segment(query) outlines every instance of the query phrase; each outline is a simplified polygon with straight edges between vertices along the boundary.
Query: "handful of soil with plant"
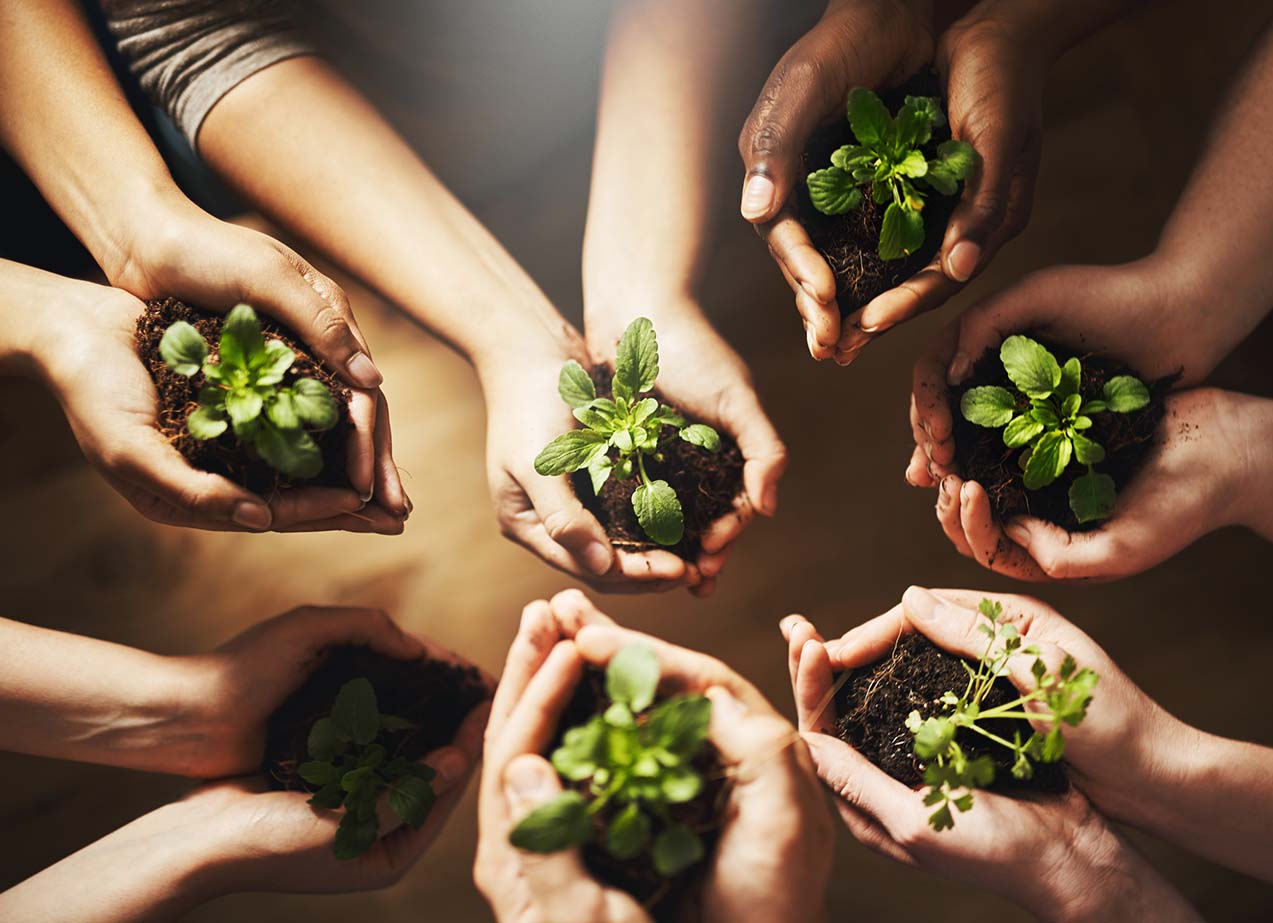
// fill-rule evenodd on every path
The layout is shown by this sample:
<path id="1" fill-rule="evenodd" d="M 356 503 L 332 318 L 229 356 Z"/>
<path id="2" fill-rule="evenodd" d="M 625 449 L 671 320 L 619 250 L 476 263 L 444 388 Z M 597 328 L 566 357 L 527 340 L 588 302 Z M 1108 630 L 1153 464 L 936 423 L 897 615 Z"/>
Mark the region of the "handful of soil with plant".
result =
<path id="1" fill-rule="evenodd" d="M 1002 620 L 1002 605 L 983 599 L 978 609 L 987 622 L 978 627 L 988 638 L 983 654 L 975 664 L 943 651 L 919 634 L 902 635 L 890 657 L 842 675 L 835 695 L 837 735 L 898 781 L 911 786 L 926 783 L 925 804 L 935 808 L 928 821 L 937 832 L 954 827 L 953 807 L 961 813 L 973 809 L 975 788 L 1003 791 L 1064 792 L 1069 784 L 1061 762 L 1064 752 L 1063 725 L 1076 726 L 1084 719 L 1099 677 L 1092 669 L 1080 669 L 1068 655 L 1056 673 L 1049 673 L 1035 645 L 1025 645 L 1015 625 Z M 1033 656 L 1034 689 L 1024 694 L 1006 677 L 1008 659 L 1014 656 Z M 1049 722 L 1048 732 L 1034 731 L 1030 719 Z"/>
<path id="2" fill-rule="evenodd" d="M 346 445 L 352 428 L 348 411 L 349 390 L 284 327 L 260 320 L 251 307 L 242 303 L 225 316 L 198 310 L 174 299 L 149 302 L 137 325 L 136 344 L 159 393 L 158 428 L 192 466 L 225 476 L 266 497 L 278 488 L 300 484 L 347 486 Z"/>
<path id="3" fill-rule="evenodd" d="M 583 427 L 555 437 L 534 459 L 535 470 L 542 476 L 572 475 L 572 485 L 618 547 L 639 550 L 663 547 L 690 561 L 698 555 L 701 534 L 718 518 L 733 509 L 733 501 L 742 488 L 742 455 L 735 444 L 704 423 L 691 422 L 652 392 L 659 372 L 658 344 L 653 325 L 647 318 L 638 318 L 628 326 L 618 344 L 615 371 L 607 383 L 604 368 L 590 374 L 574 359 L 564 364 L 559 377 L 558 392 Z"/>
<path id="4" fill-rule="evenodd" d="M 264 772 L 274 788 L 308 790 L 311 805 L 344 811 L 332 848 L 337 859 L 353 859 L 365 853 L 380 836 L 376 802 L 386 794 L 389 808 L 404 823 L 418 830 L 434 805 L 433 770 L 418 761 L 428 753 L 452 742 L 466 716 L 490 694 L 477 669 L 428 658 L 414 661 L 396 660 L 360 647 L 336 647 L 310 677 L 269 719 Z"/>
<path id="5" fill-rule="evenodd" d="M 543 854 L 582 846 L 586 866 L 601 882 L 628 892 L 648 907 L 675 907 L 666 898 L 687 883 L 691 870 L 706 856 L 719 832 L 728 791 L 719 754 L 707 740 L 712 702 L 698 694 L 656 698 L 660 674 L 656 653 L 644 644 L 630 644 L 614 655 L 604 674 L 604 689 L 599 670 L 588 671 L 563 718 L 564 731 L 550 757 L 566 788 L 556 799 L 533 810 L 510 833 L 510 842 L 518 848 Z"/>
<path id="6" fill-rule="evenodd" d="M 838 306 L 845 317 L 926 267 L 938 251 L 962 185 L 978 163 L 978 155 L 970 144 L 952 139 L 942 107 L 935 75 L 920 75 L 881 97 L 860 86 L 847 97 L 847 121 L 833 124 L 813 135 L 802 157 L 807 174 L 798 209 L 799 218 L 836 277 Z"/>
<path id="7" fill-rule="evenodd" d="M 1092 526 L 1114 513 L 1117 489 L 1132 476 L 1149 446 L 1162 413 L 1161 399 L 1156 399 L 1142 380 L 1115 363 L 1089 357 L 1068 356 L 1062 363 L 1046 346 L 1026 336 L 1015 335 L 1003 341 L 997 358 L 985 357 L 975 365 L 969 385 L 959 394 L 955 423 L 956 458 L 967 478 L 982 483 L 1000 519 L 1024 513 L 1044 518 L 1072 531 Z"/>

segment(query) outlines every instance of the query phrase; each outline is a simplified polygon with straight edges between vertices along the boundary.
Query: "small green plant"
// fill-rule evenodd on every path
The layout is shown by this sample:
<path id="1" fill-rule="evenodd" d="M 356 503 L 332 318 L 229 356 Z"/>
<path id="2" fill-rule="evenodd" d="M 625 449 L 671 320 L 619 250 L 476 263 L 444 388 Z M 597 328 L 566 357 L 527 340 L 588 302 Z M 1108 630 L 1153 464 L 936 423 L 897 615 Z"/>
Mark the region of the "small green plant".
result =
<path id="1" fill-rule="evenodd" d="M 1082 366 L 1078 357 L 1072 357 L 1062 366 L 1044 346 L 1023 335 L 1008 337 L 1000 347 L 1000 359 L 1015 391 L 999 386 L 972 387 L 961 397 L 961 413 L 969 422 L 988 428 L 1003 427 L 1003 442 L 1008 448 L 1026 447 L 1018 459 L 1027 489 L 1038 490 L 1054 482 L 1074 460 L 1088 468 L 1086 473 L 1074 479 L 1068 491 L 1069 505 L 1080 524 L 1109 517 L 1115 507 L 1116 489 L 1112 478 L 1093 469 L 1106 455 L 1103 447 L 1083 433 L 1093 425 L 1092 415 L 1103 412 L 1128 413 L 1145 407 L 1151 399 L 1147 386 L 1138 378 L 1126 374 L 1109 378 L 1099 397 L 1084 397 L 1081 393 Z"/>
<path id="2" fill-rule="evenodd" d="M 534 468 L 542 476 L 557 476 L 587 468 L 596 494 L 611 475 L 625 480 L 638 475 L 641 483 L 632 495 L 632 504 L 641 527 L 651 540 L 666 547 L 677 544 L 684 534 L 684 518 L 680 502 L 673 488 L 664 479 L 652 480 L 646 469 L 646 460 L 663 461 L 659 446 L 663 426 L 675 427 L 682 440 L 712 452 L 720 451 L 721 439 L 716 430 L 702 423 L 691 424 L 653 397 L 639 397 L 652 389 L 659 372 L 658 344 L 651 320 L 641 317 L 629 324 L 618 344 L 611 398 L 598 397 L 592 379 L 579 363 L 571 359 L 560 370 L 558 392 L 584 427 L 556 437 L 535 457 Z"/>
<path id="3" fill-rule="evenodd" d="M 869 187 L 875 204 L 889 203 L 884 215 L 877 252 L 883 260 L 898 260 L 915 252 L 923 243 L 925 230 L 922 212 L 928 190 L 950 197 L 957 192 L 958 182 L 969 177 L 979 157 L 969 143 L 949 139 L 936 146 L 935 156 L 930 159 L 922 149 L 931 140 L 933 129 L 947 124 L 938 98 L 908 96 L 895 118 L 877 95 L 860 86 L 849 94 L 847 108 L 848 119 L 857 144 L 842 146 L 831 155 L 831 166 L 811 172 L 806 180 L 812 204 L 826 215 L 841 215 L 860 207 L 864 199 L 863 189 Z"/>
<path id="4" fill-rule="evenodd" d="M 433 769 L 398 754 L 408 732 L 417 726 L 404 719 L 379 713 L 375 691 L 369 680 L 360 677 L 343 684 L 328 716 L 316 720 L 308 735 L 307 748 L 310 760 L 297 767 L 300 778 L 316 788 L 309 802 L 318 807 L 333 809 L 343 808 L 345 812 L 336 833 L 333 851 L 337 859 L 348 860 L 364 854 L 377 840 L 380 831 L 375 805 L 381 793 L 387 791 L 389 808 L 405 823 L 418 830 L 427 817 L 435 801 Z"/>
<path id="5" fill-rule="evenodd" d="M 1083 720 L 1099 676 L 1089 668 L 1080 669 L 1068 654 L 1056 674 L 1049 674 L 1036 645 L 1024 645 L 1016 626 L 1002 620 L 1002 605 L 983 598 L 978 610 L 990 623 L 977 626 L 989 639 L 975 670 L 964 662 L 969 679 L 961 696 L 948 690 L 939 701 L 948 708 L 942 714 L 925 717 L 913 710 L 905 723 L 914 736 L 914 753 L 925 762 L 924 781 L 930 786 L 923 803 L 937 808 L 928 819 L 937 832 L 954 827 L 952 804 L 962 813 L 973 808 L 973 788 L 987 788 L 995 779 L 995 763 L 988 754 L 970 758 L 955 738 L 963 728 L 1013 752 L 1012 773 L 1020 781 L 1033 777 L 1033 762 L 1056 763 L 1064 754 L 1063 725 L 1077 726 Z M 1032 672 L 1037 688 L 1001 705 L 983 707 L 983 701 L 999 678 L 1006 673 L 1009 658 L 1022 655 L 1035 657 Z M 1023 742 L 1020 730 L 1014 732 L 1012 741 L 986 729 L 986 722 L 1007 720 L 1047 720 L 1052 727 L 1044 734 L 1022 724 L 1031 733 Z"/>
<path id="6" fill-rule="evenodd" d="M 701 859 L 705 849 L 695 830 L 672 819 L 668 806 L 692 801 L 704 790 L 704 781 L 693 765 L 707 738 L 712 702 L 702 695 L 679 695 L 654 704 L 660 673 L 656 654 L 650 647 L 637 643 L 622 648 L 611 660 L 606 671 L 606 689 L 610 704 L 605 712 L 565 732 L 562 744 L 550 755 L 554 767 L 565 781 L 586 789 L 591 798 L 572 788 L 528 814 L 509 835 L 514 847 L 545 854 L 582 845 L 593 838 L 597 815 L 604 817 L 604 848 L 615 857 L 626 861 L 648 851 L 658 874 L 671 878 Z"/>
<path id="7" fill-rule="evenodd" d="M 312 478 L 322 470 L 322 455 L 310 432 L 331 429 L 339 419 L 337 403 L 328 388 L 315 378 L 301 378 L 288 387 L 281 383 L 295 359 L 295 352 L 281 340 L 264 338 L 256 314 L 250 306 L 241 303 L 230 312 L 222 327 L 217 360 L 212 358 L 202 335 L 189 322 L 177 321 L 165 331 L 158 349 L 171 371 L 189 378 L 202 371 L 206 383 L 198 394 L 198 407 L 187 416 L 187 430 L 198 440 L 218 439 L 231 425 L 238 440 L 251 445 L 268 464 L 290 477 Z"/>

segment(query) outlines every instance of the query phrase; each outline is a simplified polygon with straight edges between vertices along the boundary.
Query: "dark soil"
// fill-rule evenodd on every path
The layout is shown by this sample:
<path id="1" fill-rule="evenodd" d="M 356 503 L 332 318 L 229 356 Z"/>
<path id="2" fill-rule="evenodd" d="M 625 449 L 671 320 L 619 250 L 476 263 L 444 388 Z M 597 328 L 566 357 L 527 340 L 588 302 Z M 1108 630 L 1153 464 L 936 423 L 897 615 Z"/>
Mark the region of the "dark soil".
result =
<path id="1" fill-rule="evenodd" d="M 317 719 L 328 716 L 341 686 L 353 679 L 364 676 L 373 684 L 380 712 L 404 718 L 418 725 L 414 730 L 394 735 L 401 748 L 396 754 L 415 760 L 453 741 L 462 722 L 477 705 L 489 698 L 491 693 L 477 668 L 429 658 L 411 661 L 393 659 L 361 646 L 346 645 L 332 648 L 302 686 L 269 718 L 263 773 L 275 789 L 309 789 L 296 773 L 297 766 L 308 760 L 307 741 L 310 729 Z"/>
<path id="2" fill-rule="evenodd" d="M 1040 490 L 1027 490 L 1018 461 L 1022 448 L 1009 449 L 1002 442 L 1002 429 L 982 428 L 964 419 L 959 406 L 963 393 L 971 387 L 986 385 L 1011 386 L 996 349 L 988 352 L 977 362 L 967 383 L 951 393 L 950 401 L 956 450 L 955 460 L 964 478 L 980 483 L 986 491 L 997 519 L 1004 522 L 1018 515 L 1030 515 L 1050 521 L 1073 533 L 1099 528 L 1105 520 L 1079 523 L 1069 506 L 1068 491 L 1073 479 L 1086 473 L 1086 467 L 1074 460 L 1058 480 Z M 1164 398 L 1175 377 L 1148 383 L 1152 399 L 1146 407 L 1128 414 L 1105 412 L 1092 415 L 1093 425 L 1085 434 L 1105 448 L 1106 458 L 1093 468 L 1112 477 L 1119 494 L 1136 473 L 1154 443 L 1155 433 L 1164 414 Z M 1081 394 L 1090 398 L 1100 394 L 1106 381 L 1119 375 L 1143 376 L 1123 364 L 1091 354 L 1084 354 L 1032 335 L 1063 364 L 1076 354 L 1082 363 Z"/>
<path id="3" fill-rule="evenodd" d="M 694 891 L 719 836 L 729 795 L 729 781 L 718 751 L 709 741 L 704 747 L 694 765 L 705 781 L 703 792 L 691 802 L 667 806 L 672 821 L 686 824 L 699 835 L 705 848 L 705 859 L 672 879 L 664 879 L 656 872 L 648 853 L 629 860 L 616 859 L 605 849 L 606 827 L 614 812 L 604 810 L 595 818 L 596 840 L 582 848 L 584 861 L 589 873 L 605 885 L 621 889 L 643 904 L 658 923 L 680 919 L 688 904 L 694 900 Z M 566 730 L 585 723 L 595 715 L 603 713 L 607 705 L 604 670 L 589 667 L 563 714 L 547 756 L 559 745 Z M 578 791 L 589 799 L 588 782 L 577 784 Z"/>
<path id="4" fill-rule="evenodd" d="M 919 250 L 904 259 L 885 261 L 878 256 L 877 248 L 886 205 L 876 205 L 868 189 L 861 207 L 843 215 L 829 216 L 818 211 L 811 202 L 803 179 L 798 185 L 797 213 L 813 244 L 822 254 L 835 274 L 837 286 L 837 300 L 842 316 L 847 316 L 865 305 L 877 296 L 899 285 L 927 266 L 938 253 L 948 223 L 962 193 L 962 184 L 955 195 L 947 197 L 929 190 L 922 213 L 925 221 L 925 239 Z M 802 155 L 806 173 L 828 166 L 833 152 L 844 145 L 856 143 L 846 117 L 840 117 L 814 133 Z M 879 94 L 892 115 L 903 105 L 906 95 L 943 97 L 936 73 L 928 71 L 916 75 L 897 88 Z M 923 152 L 933 157 L 937 146 L 952 137 L 947 125 L 936 129 Z"/>
<path id="5" fill-rule="evenodd" d="M 287 386 L 302 378 L 315 378 L 326 385 L 336 399 L 341 415 L 336 425 L 327 431 L 310 433 L 321 449 L 324 467 L 314 479 L 293 479 L 277 471 L 258 456 L 252 447 L 240 445 L 231 429 L 215 440 L 196 440 L 186 429 L 186 418 L 197 405 L 197 394 L 204 384 L 202 372 L 188 379 L 169 370 L 159 351 L 159 343 L 168 327 L 180 319 L 189 322 L 203 335 L 211 353 L 216 356 L 224 315 L 204 311 L 172 298 L 147 302 L 146 311 L 138 318 L 135 338 L 137 349 L 154 382 L 159 398 L 158 429 L 193 467 L 220 475 L 267 499 L 279 489 L 295 485 L 345 487 L 349 485 L 346 469 L 348 440 L 353 429 L 348 409 L 349 391 L 328 367 L 311 354 L 296 333 L 258 313 L 265 337 L 281 340 L 296 351 L 296 359 L 282 383 Z"/>
<path id="6" fill-rule="evenodd" d="M 905 634 L 888 657 L 852 671 L 835 695 L 837 735 L 893 778 L 911 787 L 922 785 L 924 764 L 916 758 L 913 749 L 914 736 L 904 724 L 913 709 L 928 717 L 943 709 L 939 698 L 948 691 L 961 694 L 969 680 L 959 658 L 936 647 L 920 634 Z M 988 754 L 996 765 L 996 776 L 990 790 L 1059 793 L 1068 789 L 1068 779 L 1063 763 L 1036 763 L 1033 778 L 1019 781 L 1010 774 L 1013 761 L 1010 751 L 962 728 L 955 739 L 971 757 Z M 1010 740 L 1017 729 L 1026 739 L 1032 731 L 1028 723 L 1014 718 L 985 722 L 986 729 Z M 1004 704 L 1020 695 L 1008 679 L 999 678 L 983 701 L 986 708 Z"/>
<path id="7" fill-rule="evenodd" d="M 719 452 L 713 453 L 683 441 L 672 427 L 665 427 L 659 446 L 663 461 L 646 460 L 646 469 L 652 480 L 663 479 L 675 490 L 683 511 L 685 528 L 682 540 L 673 546 L 663 546 L 651 541 L 644 533 L 632 507 L 632 496 L 641 482 L 636 478 L 621 480 L 613 476 L 607 480 L 599 496 L 594 494 L 588 472 L 584 469 L 571 475 L 572 486 L 586 508 L 596 516 L 617 549 L 636 552 L 664 549 L 688 561 L 696 560 L 701 549 L 701 536 L 711 524 L 734 509 L 734 499 L 742 492 L 743 457 L 735 442 L 725 433 L 720 433 L 722 444 Z M 590 371 L 598 396 L 610 397 L 611 370 L 600 365 Z M 670 404 L 656 389 L 652 395 L 691 422 L 699 422 Z"/>

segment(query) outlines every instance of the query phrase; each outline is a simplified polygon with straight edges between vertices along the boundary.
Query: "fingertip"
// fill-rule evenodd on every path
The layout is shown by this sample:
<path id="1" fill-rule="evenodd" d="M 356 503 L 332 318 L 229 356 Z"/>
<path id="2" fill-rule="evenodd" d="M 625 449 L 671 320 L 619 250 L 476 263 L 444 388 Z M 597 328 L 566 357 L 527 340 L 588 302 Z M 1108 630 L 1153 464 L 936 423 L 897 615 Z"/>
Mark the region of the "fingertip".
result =
<path id="1" fill-rule="evenodd" d="M 253 531 L 265 531 L 269 529 L 273 520 L 273 516 L 269 508 L 262 503 L 253 501 L 240 501 L 234 508 L 232 515 L 232 521 L 236 524 Z"/>
<path id="2" fill-rule="evenodd" d="M 457 746 L 446 746 L 430 754 L 425 761 L 436 773 L 432 784 L 436 792 L 440 793 L 450 789 L 463 780 L 473 765 L 468 755 Z"/>
<path id="3" fill-rule="evenodd" d="M 970 279 L 976 270 L 981 258 L 982 249 L 979 245 L 969 240 L 960 240 L 951 247 L 943 261 L 943 267 L 948 277 L 957 282 L 964 283 Z"/>
<path id="4" fill-rule="evenodd" d="M 354 354 L 346 363 L 346 370 L 352 382 L 361 388 L 371 390 L 380 387 L 384 381 L 384 377 L 367 353 L 361 351 Z"/>
<path id="5" fill-rule="evenodd" d="M 763 174 L 750 174 L 745 183 L 740 203 L 740 212 L 745 220 L 755 223 L 767 220 L 772 216 L 776 197 L 776 188 L 772 180 Z"/>

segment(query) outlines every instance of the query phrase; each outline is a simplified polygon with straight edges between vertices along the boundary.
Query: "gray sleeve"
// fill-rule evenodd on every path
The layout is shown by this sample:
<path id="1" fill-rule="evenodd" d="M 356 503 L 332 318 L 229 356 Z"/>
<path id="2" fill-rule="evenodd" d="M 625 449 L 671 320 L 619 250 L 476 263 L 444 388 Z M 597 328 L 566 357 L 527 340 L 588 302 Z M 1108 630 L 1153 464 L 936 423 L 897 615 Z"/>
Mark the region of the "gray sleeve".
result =
<path id="1" fill-rule="evenodd" d="M 99 0 L 109 29 L 129 67 L 151 99 L 170 116 L 193 146 L 207 112 L 229 91 L 256 72 L 285 59 L 316 52 L 294 27 L 290 2 L 283 0 Z"/>

